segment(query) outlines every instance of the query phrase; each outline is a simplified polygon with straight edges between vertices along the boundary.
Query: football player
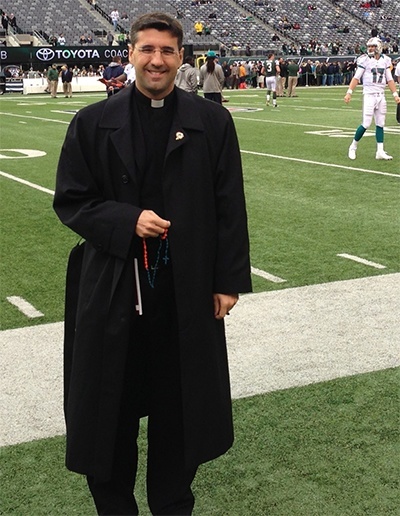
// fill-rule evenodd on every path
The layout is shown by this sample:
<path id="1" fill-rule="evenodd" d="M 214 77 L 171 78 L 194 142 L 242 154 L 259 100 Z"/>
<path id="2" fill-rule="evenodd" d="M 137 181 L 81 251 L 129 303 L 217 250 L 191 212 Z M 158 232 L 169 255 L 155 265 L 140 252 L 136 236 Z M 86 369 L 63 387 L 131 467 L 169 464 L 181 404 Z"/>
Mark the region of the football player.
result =
<path id="1" fill-rule="evenodd" d="M 394 74 L 398 83 L 400 88 L 400 59 L 397 63 L 395 70 L 395 74 Z M 397 106 L 396 117 L 397 122 L 400 124 L 400 105 L 398 102 Z"/>
<path id="2" fill-rule="evenodd" d="M 272 103 L 274 107 L 278 107 L 276 100 L 276 76 L 280 75 L 280 71 L 279 62 L 275 60 L 275 55 L 272 53 L 268 54 L 268 60 L 264 64 L 262 71 L 262 74 L 265 75 L 266 99 L 266 105 L 269 106 L 270 102 L 271 92 L 273 98 Z"/>
<path id="3" fill-rule="evenodd" d="M 362 78 L 363 94 L 363 118 L 362 123 L 357 129 L 353 140 L 349 148 L 348 156 L 351 160 L 355 160 L 358 143 L 371 123 L 374 117 L 376 129 L 376 138 L 377 144 L 376 159 L 381 160 L 389 160 L 394 159 L 385 152 L 383 147 L 384 135 L 384 126 L 387 109 L 387 105 L 384 93 L 386 85 L 388 86 L 393 95 L 395 102 L 399 105 L 400 99 L 391 72 L 391 60 L 388 56 L 382 55 L 382 44 L 379 38 L 373 37 L 367 41 L 367 53 L 360 56 L 357 60 L 357 68 L 355 74 L 350 83 L 346 94 L 344 98 L 345 103 L 349 103 L 354 90 Z"/>

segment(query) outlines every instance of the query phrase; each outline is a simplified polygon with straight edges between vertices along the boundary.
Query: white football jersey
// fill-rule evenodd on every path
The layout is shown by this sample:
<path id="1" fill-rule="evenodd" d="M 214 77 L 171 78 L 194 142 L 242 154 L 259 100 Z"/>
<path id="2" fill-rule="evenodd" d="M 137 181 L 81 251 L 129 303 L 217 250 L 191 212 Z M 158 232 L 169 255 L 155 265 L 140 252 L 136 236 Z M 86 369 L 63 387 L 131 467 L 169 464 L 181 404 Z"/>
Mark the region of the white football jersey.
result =
<path id="1" fill-rule="evenodd" d="M 380 55 L 378 60 L 374 57 L 370 58 L 368 55 L 364 54 L 357 59 L 357 68 L 355 76 L 359 81 L 362 77 L 363 87 L 363 94 L 374 93 L 378 93 L 383 92 L 389 80 L 393 79 L 390 71 L 391 65 L 391 58 L 385 55 Z"/>
<path id="2" fill-rule="evenodd" d="M 126 65 L 124 69 L 124 72 L 127 76 L 126 84 L 130 84 L 135 81 L 136 77 L 135 67 L 130 63 Z"/>

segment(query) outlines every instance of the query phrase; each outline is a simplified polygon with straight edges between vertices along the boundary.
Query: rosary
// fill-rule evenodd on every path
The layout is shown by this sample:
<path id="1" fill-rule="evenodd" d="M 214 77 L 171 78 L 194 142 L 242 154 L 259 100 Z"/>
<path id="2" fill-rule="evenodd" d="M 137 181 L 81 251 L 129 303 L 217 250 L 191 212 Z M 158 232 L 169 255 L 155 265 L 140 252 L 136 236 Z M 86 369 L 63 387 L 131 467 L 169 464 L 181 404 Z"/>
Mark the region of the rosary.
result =
<path id="1" fill-rule="evenodd" d="M 164 255 L 162 259 L 165 265 L 167 265 L 169 258 L 168 254 L 169 248 L 168 233 L 168 229 L 165 229 L 163 234 L 159 236 L 159 244 L 157 252 L 154 266 L 149 267 L 148 258 L 147 244 L 145 238 L 142 239 L 143 243 L 143 256 L 144 266 L 147 273 L 148 281 L 151 288 L 154 288 L 155 284 L 155 279 L 162 252 L 163 244 L 165 240 Z"/>

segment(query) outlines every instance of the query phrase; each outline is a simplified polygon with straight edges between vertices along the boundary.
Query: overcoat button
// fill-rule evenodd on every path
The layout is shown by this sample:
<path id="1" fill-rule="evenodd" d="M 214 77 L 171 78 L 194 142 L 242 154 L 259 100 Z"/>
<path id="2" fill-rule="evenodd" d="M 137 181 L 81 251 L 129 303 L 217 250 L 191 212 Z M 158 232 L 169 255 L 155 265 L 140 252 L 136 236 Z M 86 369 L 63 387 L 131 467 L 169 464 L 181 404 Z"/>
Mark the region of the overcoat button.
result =
<path id="1" fill-rule="evenodd" d="M 104 251 L 103 250 L 103 245 L 100 243 L 95 245 L 95 249 L 100 252 Z"/>
<path id="2" fill-rule="evenodd" d="M 122 175 L 121 180 L 122 178 L 122 183 L 127 184 L 129 181 L 129 179 L 127 175 Z"/>

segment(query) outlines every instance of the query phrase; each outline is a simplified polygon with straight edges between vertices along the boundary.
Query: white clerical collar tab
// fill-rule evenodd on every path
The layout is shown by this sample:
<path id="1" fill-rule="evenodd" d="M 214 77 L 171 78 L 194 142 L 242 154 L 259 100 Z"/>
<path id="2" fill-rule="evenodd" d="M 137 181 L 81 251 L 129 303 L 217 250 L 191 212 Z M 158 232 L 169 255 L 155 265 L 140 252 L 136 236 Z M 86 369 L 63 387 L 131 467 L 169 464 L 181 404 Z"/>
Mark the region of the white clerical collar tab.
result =
<path id="1" fill-rule="evenodd" d="M 164 99 L 161 100 L 157 100 L 151 99 L 151 107 L 154 108 L 162 108 L 164 105 Z"/>

